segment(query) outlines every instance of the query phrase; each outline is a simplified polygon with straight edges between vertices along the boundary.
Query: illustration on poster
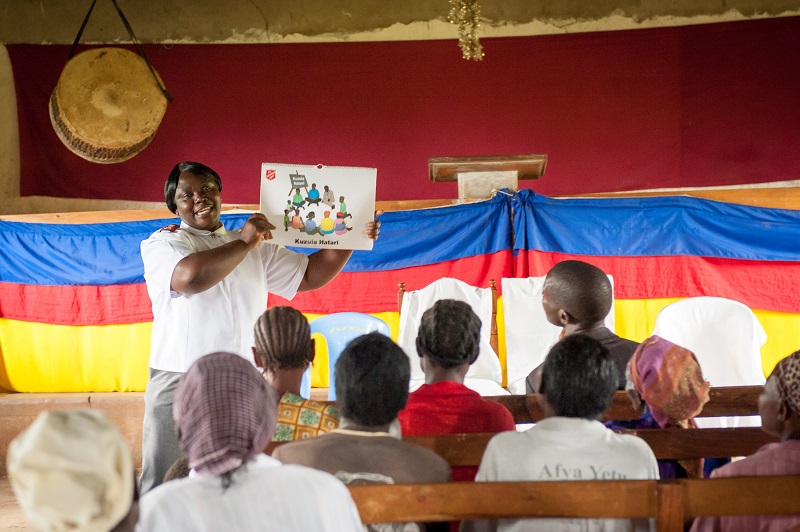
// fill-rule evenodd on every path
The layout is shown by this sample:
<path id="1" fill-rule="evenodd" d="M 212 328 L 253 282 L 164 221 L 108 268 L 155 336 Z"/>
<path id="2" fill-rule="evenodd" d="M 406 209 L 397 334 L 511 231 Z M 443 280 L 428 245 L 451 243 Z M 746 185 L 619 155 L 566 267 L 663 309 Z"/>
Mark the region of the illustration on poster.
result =
<path id="1" fill-rule="evenodd" d="M 292 246 L 311 247 L 341 247 L 345 249 L 372 249 L 372 241 L 353 229 L 356 225 L 369 222 L 374 212 L 377 170 L 375 168 L 296 165 L 277 163 L 263 163 L 261 175 L 261 211 L 270 219 L 274 219 L 283 230 L 273 234 L 274 243 Z M 282 217 L 282 222 L 276 221 Z"/>
<path id="2" fill-rule="evenodd" d="M 292 217 L 291 228 L 307 235 L 330 235 L 334 233 L 338 235 L 345 234 L 353 228 L 346 225 L 344 220 L 348 217 L 352 218 L 352 214 L 348 212 L 344 196 L 339 197 L 340 204 L 335 221 L 330 218 L 331 210 L 326 210 L 323 214 L 324 218 L 317 224 L 315 211 L 311 211 L 306 214 L 306 221 L 302 222 L 298 211 L 306 205 L 318 205 L 323 202 L 329 197 L 331 202 L 335 195 L 329 185 L 322 185 L 325 192 L 325 198 L 321 196 L 316 183 L 312 183 L 309 190 L 306 176 L 296 172 L 289 174 L 291 188 L 288 195 L 292 198 L 287 202 L 283 220 L 285 231 L 289 231 L 290 223 L 289 213 L 292 209 L 296 214 Z M 306 193 L 305 197 L 300 193 L 303 188 Z"/>

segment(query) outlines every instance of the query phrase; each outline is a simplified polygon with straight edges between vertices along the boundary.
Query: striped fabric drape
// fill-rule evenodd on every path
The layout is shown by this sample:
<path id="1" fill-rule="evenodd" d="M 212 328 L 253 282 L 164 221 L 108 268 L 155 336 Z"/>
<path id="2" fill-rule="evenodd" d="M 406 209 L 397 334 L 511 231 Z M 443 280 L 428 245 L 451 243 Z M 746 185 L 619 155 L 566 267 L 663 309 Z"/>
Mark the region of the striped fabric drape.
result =
<path id="1" fill-rule="evenodd" d="M 590 199 L 553 199 L 524 190 L 510 197 L 502 195 L 483 202 L 412 211 L 389 212 L 383 215 L 381 236 L 372 251 L 356 251 L 344 271 L 329 285 L 318 291 L 300 294 L 290 303 L 311 317 L 341 311 L 375 313 L 387 321 L 397 335 L 397 282 L 405 282 L 408 290 L 421 288 L 441 277 L 454 277 L 477 286 L 487 286 L 490 279 L 544 275 L 558 261 L 573 257 L 596 265 L 615 277 L 617 333 L 638 341 L 650 335 L 658 311 L 673 300 L 705 294 L 735 299 L 752 307 L 770 337 L 761 352 L 765 373 L 800 344 L 800 212 L 742 206 L 686 197 Z M 150 303 L 144 285 L 139 243 L 172 219 L 100 224 L 40 224 L 0 221 L 0 388 L 10 391 L 45 392 L 114 391 L 142 390 L 146 382 L 151 320 Z M 247 214 L 222 215 L 228 229 L 242 226 Z M 315 385 L 327 386 L 327 372 L 322 359 L 314 374 Z M 288 303 L 280 298 L 270 296 L 269 306 Z M 503 319 L 500 311 L 501 361 L 503 357 Z"/>

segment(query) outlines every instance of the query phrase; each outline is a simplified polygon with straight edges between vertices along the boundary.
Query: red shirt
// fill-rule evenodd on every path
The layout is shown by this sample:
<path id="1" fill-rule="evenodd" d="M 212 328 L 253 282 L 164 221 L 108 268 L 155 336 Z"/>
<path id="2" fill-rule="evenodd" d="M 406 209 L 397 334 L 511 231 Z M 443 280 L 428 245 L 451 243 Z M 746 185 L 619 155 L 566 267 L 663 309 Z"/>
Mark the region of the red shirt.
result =
<path id="1" fill-rule="evenodd" d="M 425 384 L 410 394 L 406 407 L 398 415 L 404 436 L 419 435 L 499 432 L 515 430 L 515 423 L 512 415 L 506 407 L 496 402 L 485 400 L 476 392 L 457 382 L 447 381 L 430 384 Z M 464 480 L 473 481 L 478 467 L 453 467 L 453 480 Z"/>

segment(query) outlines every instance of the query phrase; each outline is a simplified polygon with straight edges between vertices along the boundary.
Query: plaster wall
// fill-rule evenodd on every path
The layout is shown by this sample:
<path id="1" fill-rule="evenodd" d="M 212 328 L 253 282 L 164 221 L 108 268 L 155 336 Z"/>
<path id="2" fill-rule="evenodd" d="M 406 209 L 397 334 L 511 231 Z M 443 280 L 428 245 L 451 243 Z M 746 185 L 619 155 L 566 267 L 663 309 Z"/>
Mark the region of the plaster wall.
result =
<path id="1" fill-rule="evenodd" d="M 457 36 L 455 28 L 446 22 L 451 4 L 446 0 L 338 0 L 230 0 L 223 2 L 208 0 L 120 0 L 120 4 L 140 40 L 146 42 L 267 42 L 318 40 L 394 40 L 452 38 Z M 482 36 L 494 36 L 610 30 L 780 16 L 800 10 L 799 0 L 596 0 L 589 2 L 570 0 L 542 1 L 518 0 L 481 0 L 481 14 L 484 24 Z M 72 42 L 91 2 L 52 0 L 0 0 L 0 43 L 65 44 Z M 129 39 L 111 2 L 99 1 L 84 34 L 84 42 L 111 42 Z"/>

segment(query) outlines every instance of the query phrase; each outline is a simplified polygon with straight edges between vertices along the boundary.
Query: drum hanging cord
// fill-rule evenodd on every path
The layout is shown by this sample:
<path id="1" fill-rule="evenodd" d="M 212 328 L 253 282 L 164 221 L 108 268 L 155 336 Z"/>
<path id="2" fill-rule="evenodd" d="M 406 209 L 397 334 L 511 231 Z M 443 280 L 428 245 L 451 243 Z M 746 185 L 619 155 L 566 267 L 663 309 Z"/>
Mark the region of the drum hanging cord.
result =
<path id="1" fill-rule="evenodd" d="M 157 85 L 168 102 L 172 102 L 173 98 L 162 84 L 155 72 L 144 51 L 134 33 L 128 21 L 118 4 L 116 0 L 111 0 L 118 13 L 132 41 L 136 48 L 138 54 L 143 58 Z M 68 59 L 72 59 L 80 39 L 97 1 L 93 1 L 83 21 L 74 41 Z"/>

